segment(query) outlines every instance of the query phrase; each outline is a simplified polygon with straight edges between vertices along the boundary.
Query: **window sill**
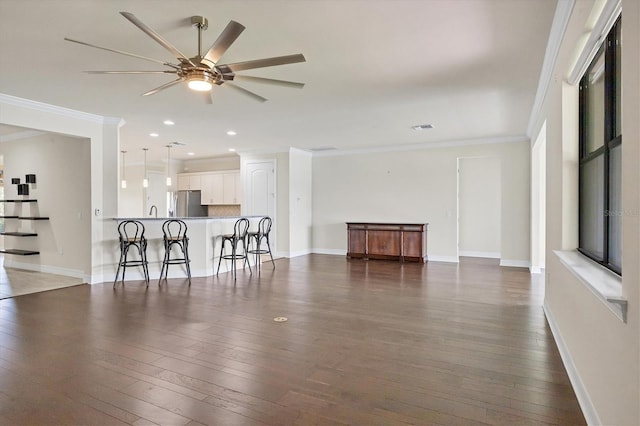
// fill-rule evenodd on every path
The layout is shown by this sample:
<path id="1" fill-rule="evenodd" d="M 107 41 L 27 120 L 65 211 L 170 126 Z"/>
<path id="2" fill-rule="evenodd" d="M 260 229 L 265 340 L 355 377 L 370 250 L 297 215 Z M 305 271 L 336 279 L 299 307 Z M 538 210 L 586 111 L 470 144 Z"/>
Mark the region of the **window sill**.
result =
<path id="1" fill-rule="evenodd" d="M 627 316 L 627 300 L 622 293 L 622 278 L 614 273 L 592 261 L 575 250 L 569 251 L 562 251 L 558 250 L 554 252 L 563 264 L 622 321 L 626 324 Z"/>

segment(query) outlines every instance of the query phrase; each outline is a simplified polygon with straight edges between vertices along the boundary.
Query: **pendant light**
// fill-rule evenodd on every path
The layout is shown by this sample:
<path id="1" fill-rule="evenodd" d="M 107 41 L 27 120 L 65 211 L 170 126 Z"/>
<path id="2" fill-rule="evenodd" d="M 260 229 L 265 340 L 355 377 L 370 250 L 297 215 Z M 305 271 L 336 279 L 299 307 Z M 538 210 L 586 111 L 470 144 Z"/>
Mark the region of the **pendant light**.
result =
<path id="1" fill-rule="evenodd" d="M 125 153 L 128 152 L 123 150 L 121 151 L 122 155 L 121 175 L 121 187 L 122 189 L 126 189 L 127 188 L 127 184 L 125 176 Z"/>
<path id="2" fill-rule="evenodd" d="M 144 170 L 143 187 L 146 188 L 149 186 L 149 182 L 147 176 L 147 154 L 148 148 L 143 148 L 144 154 Z"/>
<path id="3" fill-rule="evenodd" d="M 172 186 L 172 184 L 170 172 L 170 150 L 172 146 L 171 144 L 167 145 L 166 144 L 167 150 L 167 172 L 166 185 L 168 186 Z"/>

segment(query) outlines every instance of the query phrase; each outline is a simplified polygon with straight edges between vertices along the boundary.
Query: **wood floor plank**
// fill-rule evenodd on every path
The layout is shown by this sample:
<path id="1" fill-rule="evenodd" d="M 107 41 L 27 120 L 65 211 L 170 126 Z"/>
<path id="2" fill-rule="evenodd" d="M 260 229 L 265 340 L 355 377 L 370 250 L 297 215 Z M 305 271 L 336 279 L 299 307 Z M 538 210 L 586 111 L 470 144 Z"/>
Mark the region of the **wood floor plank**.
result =
<path id="1" fill-rule="evenodd" d="M 132 424 L 138 426 L 172 424 L 197 426 L 206 424 L 377 425 L 586 424 L 541 307 L 544 299 L 544 282 L 524 269 L 500 267 L 495 260 L 463 258 L 460 264 L 437 263 L 415 264 L 380 261 L 346 260 L 343 256 L 311 255 L 276 261 L 276 269 L 266 268 L 259 274 L 239 273 L 236 283 L 226 275 L 193 279 L 191 287 L 184 279 L 169 280 L 161 286 L 130 282 L 113 290 L 111 283 L 72 287 L 0 301 L 0 423 L 21 425 L 42 424 Z M 278 315 L 289 318 L 286 323 L 273 322 Z"/>

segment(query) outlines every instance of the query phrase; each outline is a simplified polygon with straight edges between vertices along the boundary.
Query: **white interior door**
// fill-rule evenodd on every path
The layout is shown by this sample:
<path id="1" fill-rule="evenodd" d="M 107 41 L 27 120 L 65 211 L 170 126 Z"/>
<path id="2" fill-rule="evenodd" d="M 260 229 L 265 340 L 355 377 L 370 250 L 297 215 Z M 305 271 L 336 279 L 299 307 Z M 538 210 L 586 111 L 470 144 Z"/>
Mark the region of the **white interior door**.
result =
<path id="1" fill-rule="evenodd" d="M 247 216 L 268 216 L 272 218 L 273 222 L 272 235 L 277 235 L 276 230 L 277 225 L 276 212 L 276 202 L 275 179 L 276 164 L 275 160 L 266 160 L 268 161 L 250 162 L 246 163 L 244 174 L 243 202 L 242 204 L 243 214 Z M 272 251 L 276 254 L 276 238 L 272 237 L 270 240 L 272 244 Z"/>

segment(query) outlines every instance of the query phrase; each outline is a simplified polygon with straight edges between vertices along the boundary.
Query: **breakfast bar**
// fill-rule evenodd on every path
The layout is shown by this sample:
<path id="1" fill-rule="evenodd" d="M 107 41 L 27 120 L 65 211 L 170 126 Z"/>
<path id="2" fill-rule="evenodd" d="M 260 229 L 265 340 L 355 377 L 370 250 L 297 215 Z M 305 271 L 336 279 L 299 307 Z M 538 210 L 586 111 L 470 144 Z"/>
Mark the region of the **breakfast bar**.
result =
<path id="1" fill-rule="evenodd" d="M 145 236 L 148 242 L 146 251 L 150 278 L 152 282 L 158 280 L 162 266 L 164 253 L 162 224 L 168 219 L 178 219 L 184 221 L 188 227 L 187 234 L 189 241 L 189 252 L 191 273 L 193 277 L 203 277 L 215 275 L 220 249 L 221 235 L 233 233 L 233 226 L 240 217 L 165 217 L 161 218 L 149 217 L 115 217 L 112 237 L 113 247 L 110 251 L 110 267 L 105 268 L 105 271 L 112 270 L 111 277 L 115 277 L 120 253 L 117 229 L 118 223 L 128 220 L 136 220 L 142 222 L 145 227 Z M 185 265 L 177 265 L 169 268 L 168 278 L 186 278 Z M 142 268 L 127 268 L 125 281 L 144 279 Z M 256 229 L 261 216 L 245 216 L 250 222 L 250 229 Z M 220 272 L 227 272 L 227 266 L 223 260 L 221 265 Z M 237 266 L 242 269 L 242 263 Z M 108 280 L 108 275 L 104 277 Z"/>

